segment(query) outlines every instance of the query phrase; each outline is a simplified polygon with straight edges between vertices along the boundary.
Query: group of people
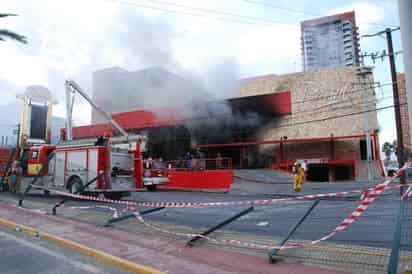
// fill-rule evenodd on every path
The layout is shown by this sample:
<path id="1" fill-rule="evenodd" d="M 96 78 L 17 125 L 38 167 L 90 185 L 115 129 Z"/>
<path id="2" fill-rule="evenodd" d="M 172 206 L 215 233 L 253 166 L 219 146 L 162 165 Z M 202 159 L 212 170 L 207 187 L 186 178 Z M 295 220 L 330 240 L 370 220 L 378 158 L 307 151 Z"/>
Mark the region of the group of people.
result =
<path id="1" fill-rule="evenodd" d="M 144 159 L 144 164 L 146 169 L 157 168 L 163 168 L 164 164 L 163 158 L 160 157 L 158 158 L 153 159 L 150 155 L 147 159 Z"/>
<path id="2" fill-rule="evenodd" d="M 184 155 L 183 159 L 185 168 L 190 169 L 204 169 L 206 168 L 205 155 L 200 149 L 198 149 L 193 152 L 195 153 L 188 152 Z"/>

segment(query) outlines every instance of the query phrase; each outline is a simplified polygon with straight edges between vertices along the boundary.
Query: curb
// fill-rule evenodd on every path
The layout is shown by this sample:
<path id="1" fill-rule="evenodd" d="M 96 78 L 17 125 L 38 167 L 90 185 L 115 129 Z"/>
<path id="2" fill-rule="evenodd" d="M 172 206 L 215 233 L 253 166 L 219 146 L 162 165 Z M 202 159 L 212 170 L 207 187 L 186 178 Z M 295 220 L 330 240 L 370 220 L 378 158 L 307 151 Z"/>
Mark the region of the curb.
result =
<path id="1" fill-rule="evenodd" d="M 28 235 L 41 238 L 50 242 L 58 245 L 78 252 L 84 255 L 92 257 L 98 260 L 111 265 L 124 269 L 133 273 L 146 274 L 165 274 L 158 270 L 138 264 L 109 254 L 89 247 L 85 246 L 73 241 L 69 240 L 47 233 L 42 232 L 30 227 L 23 225 L 17 224 L 13 222 L 0 218 L 0 226 L 6 227 L 12 229 L 18 228 L 24 233 Z"/>

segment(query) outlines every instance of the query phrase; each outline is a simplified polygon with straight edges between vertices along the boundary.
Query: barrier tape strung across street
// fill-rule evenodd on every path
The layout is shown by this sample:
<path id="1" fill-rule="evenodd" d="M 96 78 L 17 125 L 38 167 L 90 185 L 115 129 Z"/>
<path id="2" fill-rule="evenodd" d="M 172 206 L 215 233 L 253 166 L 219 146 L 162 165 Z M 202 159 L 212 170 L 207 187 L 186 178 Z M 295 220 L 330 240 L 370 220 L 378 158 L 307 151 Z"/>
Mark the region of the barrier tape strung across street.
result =
<path id="1" fill-rule="evenodd" d="M 409 185 L 408 189 L 405 191 L 401 198 L 404 200 L 408 199 L 408 198 L 412 197 L 412 185 Z"/>
<path id="2" fill-rule="evenodd" d="M 138 221 L 142 224 L 152 229 L 162 233 L 176 236 L 180 237 L 193 238 L 197 237 L 210 241 L 210 242 L 227 244 L 231 245 L 235 245 L 249 248 L 271 250 L 269 249 L 280 248 L 280 246 L 272 246 L 252 243 L 233 239 L 228 240 L 224 239 L 218 239 L 206 236 L 199 234 L 183 233 L 175 232 L 161 228 L 155 225 L 146 222 L 142 217 L 136 209 L 136 211 L 132 211 Z"/>
<path id="3" fill-rule="evenodd" d="M 229 244 L 248 248 L 269 250 L 272 249 L 285 249 L 308 246 L 317 244 L 330 238 L 339 232 L 345 229 L 359 218 L 384 190 L 399 188 L 401 186 L 391 186 L 387 185 L 394 179 L 390 179 L 362 193 L 363 199 L 358 207 L 347 217 L 329 234 L 317 240 L 307 243 L 290 243 L 284 246 L 275 246 L 252 243 L 233 239 L 217 239 L 199 234 L 174 232 L 167 230 L 146 222 L 134 206 L 127 205 L 129 206 L 122 210 L 122 214 L 127 209 L 131 210 L 139 222 L 148 227 L 159 232 L 180 237 L 185 237 L 190 238 L 199 237 L 214 243 Z M 67 207 L 65 208 L 78 209 L 103 208 L 113 210 L 114 212 L 113 218 L 118 216 L 118 210 L 112 207 L 95 205 L 97 206 L 89 206 Z M 410 189 L 412 185 L 409 185 Z M 309 194 L 304 196 L 310 196 Z"/>
<path id="4" fill-rule="evenodd" d="M 331 238 L 339 232 L 344 230 L 357 220 L 378 197 L 382 194 L 384 190 L 400 188 L 408 186 L 409 188 L 405 193 L 408 198 L 412 184 L 404 185 L 388 186 L 393 180 L 405 172 L 405 167 L 400 169 L 396 175 L 379 184 L 374 187 L 363 190 L 358 190 L 332 193 L 304 195 L 295 197 L 275 199 L 227 202 L 214 202 L 194 203 L 172 202 L 139 202 L 121 201 L 67 193 L 53 190 L 54 193 L 65 196 L 87 200 L 98 201 L 119 204 L 125 204 L 133 213 L 139 222 L 157 231 L 164 233 L 188 238 L 199 237 L 215 243 L 221 243 L 259 249 L 284 249 L 314 245 Z M 135 207 L 140 206 L 148 206 L 152 207 L 156 206 L 171 207 L 195 207 L 216 206 L 239 205 L 251 204 L 254 205 L 265 205 L 285 201 L 309 199 L 314 199 L 324 197 L 333 197 L 350 194 L 357 194 L 362 193 L 361 200 L 357 208 L 348 216 L 331 232 L 322 238 L 306 243 L 296 243 L 280 246 L 271 246 L 241 241 L 232 239 L 228 240 L 222 239 L 217 239 L 198 234 L 182 233 L 170 231 L 148 223 L 144 220 Z M 89 207 L 76 207 L 79 208 L 91 208 Z M 115 209 L 115 214 L 117 214 L 117 209 Z"/>
<path id="5" fill-rule="evenodd" d="M 192 234 L 180 233 L 167 230 L 163 229 L 159 227 L 146 222 L 137 210 L 133 212 L 138 221 L 144 225 L 155 230 L 160 232 L 177 236 L 181 236 L 189 238 L 199 237 L 207 240 L 212 242 L 219 243 L 235 245 L 252 248 L 259 249 L 278 249 L 282 250 L 285 249 L 315 245 L 332 237 L 339 232 L 344 230 L 357 220 L 376 199 L 381 195 L 384 190 L 391 189 L 395 188 L 388 185 L 396 178 L 394 177 L 372 188 L 362 194 L 364 198 L 362 200 L 356 209 L 348 216 L 331 232 L 325 236 L 319 239 L 312 241 L 309 243 L 290 243 L 286 245 L 280 246 L 271 246 L 258 244 L 237 240 L 233 240 L 217 239 L 198 234 Z"/>
<path id="6" fill-rule="evenodd" d="M 49 191 L 59 195 L 84 200 L 96 201 L 100 202 L 116 204 L 121 204 L 129 206 L 144 207 L 155 207 L 178 208 L 214 207 L 227 206 L 256 205 L 268 205 L 281 202 L 305 200 L 324 198 L 334 198 L 349 195 L 360 194 L 362 195 L 374 189 L 374 187 L 365 189 L 330 193 L 312 194 L 302 195 L 293 197 L 269 199 L 247 200 L 241 201 L 219 202 L 141 202 L 117 200 L 96 197 L 69 193 L 56 190 L 49 190 Z M 412 185 L 411 183 L 406 185 L 402 185 L 386 186 L 386 190 L 396 189 Z M 393 178 L 386 180 L 391 182 L 397 177 L 391 177 Z"/>

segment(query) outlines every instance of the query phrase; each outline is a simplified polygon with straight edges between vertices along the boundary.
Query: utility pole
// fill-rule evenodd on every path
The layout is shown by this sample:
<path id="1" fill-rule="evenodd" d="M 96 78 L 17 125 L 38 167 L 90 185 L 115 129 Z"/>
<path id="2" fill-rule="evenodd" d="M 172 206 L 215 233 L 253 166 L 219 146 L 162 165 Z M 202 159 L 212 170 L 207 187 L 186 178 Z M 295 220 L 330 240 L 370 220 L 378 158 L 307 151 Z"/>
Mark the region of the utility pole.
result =
<path id="1" fill-rule="evenodd" d="M 397 132 L 397 155 L 399 167 L 403 167 L 404 163 L 404 148 L 403 135 L 401 117 L 399 99 L 399 93 L 397 81 L 396 67 L 395 62 L 393 47 L 392 38 L 392 34 L 391 36 L 392 31 L 389 27 L 385 31 L 387 40 L 388 50 L 388 54 L 390 65 L 393 89 L 394 106 L 395 110 L 395 116 Z M 401 183 L 405 184 L 405 176 L 401 176 Z"/>
<path id="2" fill-rule="evenodd" d="M 397 136 L 397 155 L 399 167 L 403 167 L 404 163 L 404 147 L 402 126 L 399 99 L 399 94 L 397 80 L 395 60 L 395 54 L 393 49 L 392 36 L 392 32 L 400 30 L 400 27 L 392 29 L 388 28 L 384 30 L 373 34 L 362 35 L 362 37 L 373 37 L 382 35 L 386 34 L 387 45 L 388 49 L 388 54 L 390 65 L 393 93 L 394 106 L 396 126 Z M 405 175 L 400 177 L 402 184 L 406 183 L 405 180 Z M 401 193 L 403 192 L 403 188 L 400 189 Z"/>

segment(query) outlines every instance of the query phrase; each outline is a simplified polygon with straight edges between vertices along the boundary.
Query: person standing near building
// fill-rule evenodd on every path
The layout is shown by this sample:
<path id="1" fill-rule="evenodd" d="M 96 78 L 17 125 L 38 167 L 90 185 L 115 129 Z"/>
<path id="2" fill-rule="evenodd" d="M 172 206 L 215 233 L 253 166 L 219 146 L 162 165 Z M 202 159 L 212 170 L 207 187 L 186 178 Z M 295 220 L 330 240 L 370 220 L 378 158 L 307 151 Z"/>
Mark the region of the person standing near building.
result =
<path id="1" fill-rule="evenodd" d="M 221 169 L 222 167 L 222 159 L 223 161 L 221 154 L 219 153 L 217 153 L 216 160 L 216 169 Z"/>
<path id="2" fill-rule="evenodd" d="M 185 165 L 187 169 L 192 169 L 192 160 L 193 158 L 190 152 L 187 152 L 184 159 L 185 161 Z"/>
<path id="3" fill-rule="evenodd" d="M 20 189 L 21 181 L 23 172 L 22 167 L 21 167 L 19 162 L 18 161 L 14 161 L 12 167 L 11 173 L 9 181 L 10 189 L 11 192 L 15 193 L 19 191 Z"/>
<path id="4" fill-rule="evenodd" d="M 293 187 L 295 192 L 299 192 L 301 191 L 305 175 L 305 171 L 304 169 L 299 162 L 295 162 L 293 167 L 292 170 L 294 174 L 294 180 Z"/>

